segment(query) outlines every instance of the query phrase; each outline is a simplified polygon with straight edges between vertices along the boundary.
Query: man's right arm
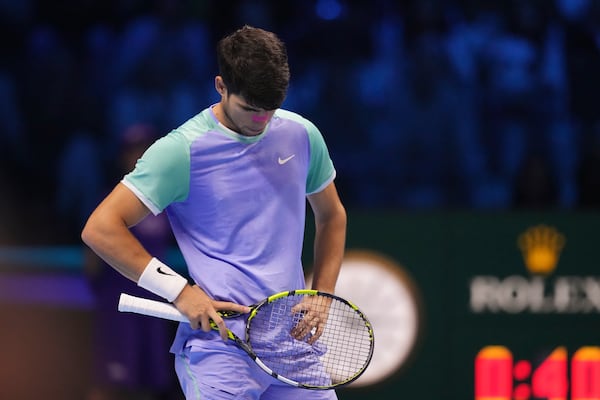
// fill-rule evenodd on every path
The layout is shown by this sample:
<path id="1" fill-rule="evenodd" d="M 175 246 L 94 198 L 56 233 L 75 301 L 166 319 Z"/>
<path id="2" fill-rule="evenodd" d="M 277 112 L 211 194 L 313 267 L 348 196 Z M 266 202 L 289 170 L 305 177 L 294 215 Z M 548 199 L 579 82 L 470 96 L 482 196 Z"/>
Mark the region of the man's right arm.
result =
<path id="1" fill-rule="evenodd" d="M 97 254 L 105 261 L 123 275 L 133 281 L 137 283 L 145 267 L 150 261 L 152 257 L 132 233 L 129 228 L 135 225 L 147 216 L 150 212 L 144 204 L 128 189 L 120 182 L 91 214 L 81 234 L 82 240 Z"/>
<path id="2" fill-rule="evenodd" d="M 216 310 L 230 310 L 240 312 L 248 312 L 248 308 L 234 303 L 214 301 L 196 285 L 191 286 L 180 276 L 152 256 L 142 245 L 129 229 L 149 215 L 150 211 L 124 184 L 119 183 L 91 214 L 82 232 L 81 237 L 84 243 L 106 262 L 128 279 L 172 302 L 188 318 L 193 329 L 201 328 L 205 331 L 211 331 L 210 320 L 214 321 L 219 327 L 221 338 L 227 339 L 226 325 Z"/>

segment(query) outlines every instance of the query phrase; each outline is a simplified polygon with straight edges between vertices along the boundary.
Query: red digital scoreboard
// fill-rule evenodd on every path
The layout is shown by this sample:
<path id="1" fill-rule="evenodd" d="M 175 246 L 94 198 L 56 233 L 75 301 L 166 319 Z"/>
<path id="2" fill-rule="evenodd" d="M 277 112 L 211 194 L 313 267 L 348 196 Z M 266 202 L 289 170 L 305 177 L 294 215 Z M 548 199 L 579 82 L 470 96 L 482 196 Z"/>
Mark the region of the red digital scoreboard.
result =
<path id="1" fill-rule="evenodd" d="M 475 387 L 475 400 L 520 400 L 537 399 L 560 400 L 600 400 L 600 346 L 583 346 L 570 355 L 565 347 L 561 346 L 555 348 L 544 358 L 538 362 L 525 359 L 515 359 L 510 349 L 504 346 L 486 346 L 480 350 L 475 359 L 474 377 Z"/>

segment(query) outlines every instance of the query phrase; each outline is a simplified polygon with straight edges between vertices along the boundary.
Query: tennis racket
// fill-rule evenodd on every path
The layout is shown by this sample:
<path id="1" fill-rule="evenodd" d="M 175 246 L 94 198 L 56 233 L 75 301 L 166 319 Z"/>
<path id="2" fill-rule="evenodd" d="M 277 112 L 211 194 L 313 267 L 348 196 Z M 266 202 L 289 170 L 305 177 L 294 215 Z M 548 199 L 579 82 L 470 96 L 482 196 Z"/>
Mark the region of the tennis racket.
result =
<path id="1" fill-rule="evenodd" d="M 371 360 L 374 348 L 374 335 L 372 327 L 365 315 L 351 302 L 334 295 L 314 290 L 297 290 L 278 293 L 250 306 L 251 310 L 247 315 L 244 341 L 228 329 L 228 338 L 233 341 L 250 356 L 260 368 L 273 377 L 290 385 L 310 389 L 332 389 L 349 383 L 355 380 L 365 371 Z M 118 307 L 119 311 L 136 313 L 183 322 L 190 322 L 172 304 L 121 294 Z M 241 315 L 234 312 L 221 312 L 223 319 Z M 211 323 L 213 329 L 218 329 L 215 324 Z"/>

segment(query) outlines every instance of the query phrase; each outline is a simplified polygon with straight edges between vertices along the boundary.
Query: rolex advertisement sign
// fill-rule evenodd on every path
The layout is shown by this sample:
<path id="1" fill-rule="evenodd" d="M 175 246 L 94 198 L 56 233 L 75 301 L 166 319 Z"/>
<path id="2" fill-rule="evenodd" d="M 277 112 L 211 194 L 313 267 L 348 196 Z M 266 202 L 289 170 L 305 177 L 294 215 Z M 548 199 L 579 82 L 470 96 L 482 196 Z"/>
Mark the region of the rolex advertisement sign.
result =
<path id="1" fill-rule="evenodd" d="M 378 398 L 507 400 L 520 399 L 600 400 L 600 215 L 573 213 L 435 213 L 407 214 L 350 212 L 347 246 L 349 257 L 339 290 L 350 288 L 347 295 L 373 314 L 376 351 L 386 363 L 375 360 L 373 373 L 363 385 L 339 390 L 340 399 Z M 393 275 L 383 278 L 377 273 L 381 258 L 386 259 L 385 265 L 410 278 L 410 297 L 400 296 L 403 290 L 389 291 L 394 285 Z M 409 343 L 411 348 L 394 357 L 398 343 Z M 403 311 L 402 304 L 416 304 L 416 313 Z M 404 340 L 405 332 L 417 332 L 410 342 Z M 395 366 L 383 374 L 375 374 L 385 365 Z"/>
<path id="2" fill-rule="evenodd" d="M 565 269 L 556 271 L 562 250 L 565 245 L 565 236 L 552 226 L 538 225 L 529 228 L 518 237 L 518 244 L 523 256 L 524 274 L 515 274 L 504 277 L 489 275 L 474 276 L 470 283 L 470 308 L 473 313 L 530 313 L 534 314 L 551 313 L 561 314 L 596 313 L 600 311 L 600 279 L 595 276 L 564 275 Z"/>
<path id="3" fill-rule="evenodd" d="M 600 269 L 598 264 L 597 219 L 592 216 L 570 215 L 548 215 L 544 216 L 510 215 L 503 219 L 490 218 L 474 225 L 468 230 L 457 227 L 456 260 L 463 260 L 464 274 L 454 283 L 463 287 L 454 304 L 455 318 L 453 373 L 456 379 L 466 382 L 471 379 L 470 392 L 463 390 L 461 396 L 478 400 L 545 399 L 600 399 Z"/>

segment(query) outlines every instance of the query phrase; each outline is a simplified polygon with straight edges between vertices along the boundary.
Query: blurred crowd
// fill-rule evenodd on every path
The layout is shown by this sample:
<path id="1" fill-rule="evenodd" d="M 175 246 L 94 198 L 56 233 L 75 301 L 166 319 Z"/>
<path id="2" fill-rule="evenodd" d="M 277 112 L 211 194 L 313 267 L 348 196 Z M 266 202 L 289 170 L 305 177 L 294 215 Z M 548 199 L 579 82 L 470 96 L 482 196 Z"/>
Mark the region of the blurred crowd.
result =
<path id="1" fill-rule="evenodd" d="M 284 105 L 314 121 L 326 138 L 338 172 L 338 185 L 342 199 L 349 208 L 506 210 L 511 209 L 576 209 L 600 206 L 600 1 L 591 0 L 288 0 L 234 0 L 223 2 L 200 0 L 0 1 L 0 145 L 3 155 L 0 159 L 0 216 L 13 235 L 39 232 L 44 240 L 75 239 L 85 218 L 107 190 L 121 178 L 122 171 L 115 167 L 124 134 L 134 126 L 151 126 L 156 135 L 163 135 L 218 99 L 212 83 L 217 68 L 213 49 L 218 38 L 245 23 L 276 31 L 288 45 L 292 76 L 289 94 Z"/>

